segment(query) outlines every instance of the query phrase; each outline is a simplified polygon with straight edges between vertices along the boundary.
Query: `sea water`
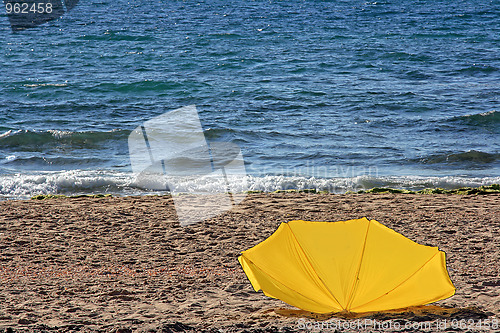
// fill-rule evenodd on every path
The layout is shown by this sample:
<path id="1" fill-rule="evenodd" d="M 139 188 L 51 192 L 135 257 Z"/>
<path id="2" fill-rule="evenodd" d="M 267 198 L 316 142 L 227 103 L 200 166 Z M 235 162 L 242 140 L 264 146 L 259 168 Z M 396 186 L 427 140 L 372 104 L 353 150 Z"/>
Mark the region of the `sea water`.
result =
<path id="1" fill-rule="evenodd" d="M 156 1 L 89 0 L 80 2 L 61 18 L 38 27 L 16 32 L 11 31 L 5 11 L 0 12 L 0 196 L 4 198 L 23 198 L 45 193 L 95 193 L 138 194 L 150 192 L 136 184 L 129 157 L 127 139 L 132 130 L 156 116 L 187 105 L 196 105 L 207 142 L 230 141 L 242 149 L 250 190 L 308 189 L 313 188 L 339 192 L 381 186 L 405 188 L 478 186 L 500 182 L 500 1 L 447 1 L 443 0 L 377 1 Z"/>

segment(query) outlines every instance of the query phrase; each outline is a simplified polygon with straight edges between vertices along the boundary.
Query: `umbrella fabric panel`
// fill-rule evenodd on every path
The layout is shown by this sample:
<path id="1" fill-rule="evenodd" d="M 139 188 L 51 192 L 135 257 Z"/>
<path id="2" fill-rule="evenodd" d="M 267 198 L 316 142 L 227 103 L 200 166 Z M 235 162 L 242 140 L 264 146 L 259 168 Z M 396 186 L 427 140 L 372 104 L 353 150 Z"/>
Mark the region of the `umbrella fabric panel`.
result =
<path id="1" fill-rule="evenodd" d="M 362 219 L 337 222 L 333 223 L 329 222 L 292 221 L 287 223 L 290 227 L 293 233 L 319 278 L 340 305 L 341 309 L 346 309 L 350 299 L 356 280 L 356 276 L 363 253 L 363 247 L 370 222 L 367 218 Z"/>
<path id="2" fill-rule="evenodd" d="M 256 291 L 262 290 L 265 295 L 274 298 L 279 299 L 286 303 L 305 310 L 317 313 L 327 313 L 338 310 L 332 310 L 331 306 L 328 304 L 318 302 L 318 299 L 322 299 L 317 295 L 308 297 L 304 295 L 305 290 L 299 289 L 299 291 L 294 290 L 268 275 L 243 256 L 239 256 L 239 260 L 245 271 L 251 273 L 247 275 Z"/>
<path id="3" fill-rule="evenodd" d="M 376 221 L 372 220 L 367 230 L 362 259 L 359 263 L 359 271 L 357 275 L 357 284 L 353 291 L 351 302 L 348 304 L 347 309 L 356 308 L 381 297 L 404 282 L 439 252 L 438 247 L 430 247 L 418 244 L 391 229 L 384 226 Z M 407 298 L 414 297 L 410 293 Z"/>
<path id="4" fill-rule="evenodd" d="M 428 262 L 415 272 L 405 281 L 380 297 L 361 305 L 351 308 L 351 312 L 363 312 L 382 311 L 407 307 L 423 305 L 438 301 L 450 297 L 455 294 L 455 289 L 447 273 L 445 259 L 445 253 L 439 250 Z"/>
<path id="5" fill-rule="evenodd" d="M 285 300 L 281 297 L 277 297 L 286 289 L 291 294 L 286 297 L 288 304 L 311 311 L 311 305 L 303 299 L 307 299 L 315 304 L 321 304 L 321 310 L 315 305 L 315 311 L 324 313 L 341 310 L 341 306 L 333 298 L 317 275 L 287 224 L 283 223 L 274 234 L 265 241 L 248 250 L 243 252 L 240 261 L 244 263 L 250 274 L 246 274 L 255 290 L 262 289 L 265 293 L 277 298 Z M 272 285 L 267 284 L 269 279 L 273 280 Z M 265 289 L 263 285 L 267 286 L 271 289 Z"/>

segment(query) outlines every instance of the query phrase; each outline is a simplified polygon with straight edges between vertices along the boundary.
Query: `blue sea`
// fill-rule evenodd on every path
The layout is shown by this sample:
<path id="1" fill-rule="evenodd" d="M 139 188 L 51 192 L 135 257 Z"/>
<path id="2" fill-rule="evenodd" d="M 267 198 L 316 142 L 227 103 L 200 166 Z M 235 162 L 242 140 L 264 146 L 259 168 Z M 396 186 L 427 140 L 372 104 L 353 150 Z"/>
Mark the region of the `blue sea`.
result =
<path id="1" fill-rule="evenodd" d="M 37 194 L 109 193 L 123 195 L 152 193 L 137 185 L 129 156 L 128 137 L 134 129 L 150 119 L 187 105 L 196 105 L 208 143 L 222 141 L 239 145 L 244 158 L 250 190 L 317 189 L 339 193 L 379 186 L 413 189 L 432 187 L 452 188 L 500 183 L 500 1 L 420 0 L 398 1 L 253 1 L 81 0 L 72 10 L 56 20 L 22 31 L 12 31 L 4 7 L 0 12 L 0 198 L 28 198 Z"/>

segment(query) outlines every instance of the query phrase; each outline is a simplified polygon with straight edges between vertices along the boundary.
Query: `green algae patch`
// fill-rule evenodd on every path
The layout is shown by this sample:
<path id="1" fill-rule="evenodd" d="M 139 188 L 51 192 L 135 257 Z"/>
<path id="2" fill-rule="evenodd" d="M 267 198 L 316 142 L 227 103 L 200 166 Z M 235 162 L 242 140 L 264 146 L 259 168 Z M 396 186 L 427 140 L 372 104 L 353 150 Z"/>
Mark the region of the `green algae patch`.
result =
<path id="1" fill-rule="evenodd" d="M 319 191 L 313 188 L 314 189 L 303 189 L 299 190 L 297 189 L 281 190 L 277 190 L 271 193 L 330 193 L 327 191 Z"/>
<path id="2" fill-rule="evenodd" d="M 32 197 L 31 199 L 34 200 L 42 200 L 60 198 L 97 198 L 112 197 L 112 195 L 110 194 L 86 194 L 70 196 L 62 195 L 46 194 L 48 195 L 37 195 Z"/>
<path id="3" fill-rule="evenodd" d="M 364 192 L 365 193 L 397 193 L 412 194 L 416 193 L 413 191 L 401 189 L 385 188 L 374 187 L 376 188 L 373 188 Z"/>
<path id="4" fill-rule="evenodd" d="M 428 188 L 416 191 L 401 189 L 378 187 L 366 190 L 361 190 L 356 192 L 348 191 L 344 194 L 380 193 L 385 194 L 389 193 L 398 194 L 446 194 L 469 195 L 483 195 L 500 193 L 500 184 L 491 184 L 493 185 L 481 186 L 476 188 L 470 187 L 464 187 L 456 189 Z M 30 198 L 33 200 L 42 200 L 60 198 L 97 198 L 112 197 L 112 194 L 85 194 L 69 196 L 63 195 L 48 194 L 46 195 L 37 195 Z M 271 193 L 301 193 L 324 194 L 330 194 L 330 192 L 325 190 L 309 189 L 304 189 L 300 190 L 296 189 L 292 189 L 288 190 L 277 190 Z M 246 194 L 270 193 L 270 192 L 258 191 L 247 191 Z"/>
<path id="5" fill-rule="evenodd" d="M 451 190 L 440 188 L 428 188 L 417 191 L 414 191 L 401 189 L 385 188 L 377 187 L 367 190 L 362 190 L 355 193 L 392 193 L 415 194 L 447 194 L 470 195 L 483 195 L 496 193 L 500 193 L 500 184 L 491 184 L 493 185 L 481 186 L 476 188 L 470 187 L 464 187 L 456 189 L 449 189 Z"/>

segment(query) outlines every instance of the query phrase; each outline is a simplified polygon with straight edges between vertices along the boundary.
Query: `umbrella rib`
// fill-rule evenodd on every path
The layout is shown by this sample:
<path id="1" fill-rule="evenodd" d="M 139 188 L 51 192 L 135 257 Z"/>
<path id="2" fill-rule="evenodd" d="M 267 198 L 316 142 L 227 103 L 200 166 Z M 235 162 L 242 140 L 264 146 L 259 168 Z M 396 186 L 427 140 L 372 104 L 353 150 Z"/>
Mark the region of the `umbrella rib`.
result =
<path id="1" fill-rule="evenodd" d="M 439 250 L 430 258 L 420 267 L 412 274 L 411 275 L 396 286 L 384 294 L 364 304 L 360 305 L 355 308 L 358 308 L 364 306 L 378 300 L 379 299 L 387 295 L 393 291 L 398 288 L 405 283 L 410 279 L 417 273 L 425 267 L 440 251 Z"/>
<path id="2" fill-rule="evenodd" d="M 290 231 L 296 242 L 296 243 L 304 255 L 304 256 L 318 279 L 326 290 L 330 295 L 337 303 L 341 308 L 343 308 L 341 304 L 323 280 L 316 271 L 311 261 L 298 241 L 292 229 L 288 223 L 286 223 Z"/>
<path id="3" fill-rule="evenodd" d="M 362 250 L 358 267 L 355 277 L 355 279 L 351 288 L 351 290 L 346 308 L 347 311 L 350 311 L 350 307 L 352 302 L 354 298 L 355 290 L 356 290 L 358 285 L 359 285 L 359 275 L 365 252 L 368 234 L 371 223 L 372 223 L 371 220 L 368 220 L 368 224 L 367 227 L 364 241 Z"/>
<path id="4" fill-rule="evenodd" d="M 273 276 L 270 274 L 266 272 L 254 262 L 250 259 L 246 257 L 245 258 L 245 259 L 252 263 L 255 267 L 259 269 L 264 275 L 266 275 L 275 281 L 282 284 L 291 290 L 295 292 L 300 295 L 306 299 L 310 300 L 312 302 L 323 305 L 324 304 L 319 303 L 312 299 L 308 297 L 294 289 L 281 282 Z"/>

